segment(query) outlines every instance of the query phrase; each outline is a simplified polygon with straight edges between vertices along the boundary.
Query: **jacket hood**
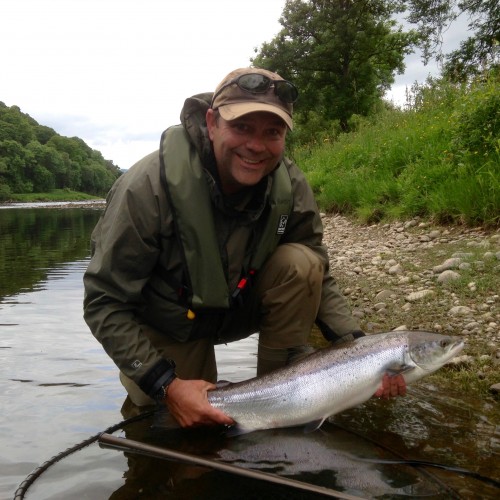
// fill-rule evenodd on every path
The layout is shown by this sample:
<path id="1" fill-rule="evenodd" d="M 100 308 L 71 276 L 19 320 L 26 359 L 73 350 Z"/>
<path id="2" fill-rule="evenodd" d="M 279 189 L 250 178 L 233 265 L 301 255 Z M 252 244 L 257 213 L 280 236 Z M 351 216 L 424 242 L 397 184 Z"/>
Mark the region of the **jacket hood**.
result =
<path id="1" fill-rule="evenodd" d="M 180 119 L 183 126 L 197 150 L 203 164 L 211 170 L 215 167 L 215 159 L 212 148 L 211 142 L 208 136 L 208 131 L 206 121 L 206 113 L 210 106 L 213 93 L 205 93 L 197 94 L 185 100 L 184 105 L 181 111 Z"/>

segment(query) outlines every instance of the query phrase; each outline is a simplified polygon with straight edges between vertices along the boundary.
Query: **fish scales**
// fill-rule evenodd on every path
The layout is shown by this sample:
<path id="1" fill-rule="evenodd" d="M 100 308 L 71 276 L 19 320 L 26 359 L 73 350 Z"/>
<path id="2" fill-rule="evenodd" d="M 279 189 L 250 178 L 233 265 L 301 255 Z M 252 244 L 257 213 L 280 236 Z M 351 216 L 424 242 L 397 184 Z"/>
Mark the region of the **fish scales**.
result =
<path id="1" fill-rule="evenodd" d="M 305 424 L 320 425 L 325 418 L 355 406 L 369 399 L 380 385 L 384 373 L 403 371 L 406 383 L 410 383 L 438 369 L 461 350 L 464 344 L 461 339 L 429 332 L 396 331 L 366 336 L 339 347 L 332 346 L 318 351 L 297 362 L 266 375 L 230 385 L 209 392 L 209 402 L 233 418 L 237 423 L 233 433 L 244 433 L 259 429 L 294 426 Z"/>

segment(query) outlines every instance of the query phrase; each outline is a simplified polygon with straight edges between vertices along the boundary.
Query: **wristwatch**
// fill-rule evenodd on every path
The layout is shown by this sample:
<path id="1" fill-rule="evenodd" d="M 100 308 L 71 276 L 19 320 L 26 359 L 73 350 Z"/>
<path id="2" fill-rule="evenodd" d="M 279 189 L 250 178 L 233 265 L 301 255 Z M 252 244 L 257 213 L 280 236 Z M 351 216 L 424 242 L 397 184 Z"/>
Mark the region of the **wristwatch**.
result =
<path id="1" fill-rule="evenodd" d="M 154 399 L 159 403 L 164 401 L 167 396 L 168 387 L 173 381 L 177 376 L 175 370 L 175 364 L 173 360 L 169 360 L 170 368 L 165 372 L 163 376 L 159 378 L 159 379 L 155 385 L 159 386 L 159 387 L 154 394 Z"/>

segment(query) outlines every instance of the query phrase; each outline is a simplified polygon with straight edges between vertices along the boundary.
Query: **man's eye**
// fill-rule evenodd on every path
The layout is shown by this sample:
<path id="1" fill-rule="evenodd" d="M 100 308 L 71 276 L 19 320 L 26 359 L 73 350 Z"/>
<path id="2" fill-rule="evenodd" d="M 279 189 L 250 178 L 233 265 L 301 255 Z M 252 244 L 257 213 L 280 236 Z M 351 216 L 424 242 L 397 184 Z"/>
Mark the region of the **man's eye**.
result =
<path id="1" fill-rule="evenodd" d="M 283 135 L 284 131 L 281 129 L 275 128 L 277 129 L 270 129 L 268 132 L 269 136 L 277 138 L 279 138 Z"/>
<path id="2" fill-rule="evenodd" d="M 237 130 L 237 131 L 244 132 L 248 131 L 249 128 L 247 124 L 243 123 L 235 123 L 233 126 L 233 128 Z"/>

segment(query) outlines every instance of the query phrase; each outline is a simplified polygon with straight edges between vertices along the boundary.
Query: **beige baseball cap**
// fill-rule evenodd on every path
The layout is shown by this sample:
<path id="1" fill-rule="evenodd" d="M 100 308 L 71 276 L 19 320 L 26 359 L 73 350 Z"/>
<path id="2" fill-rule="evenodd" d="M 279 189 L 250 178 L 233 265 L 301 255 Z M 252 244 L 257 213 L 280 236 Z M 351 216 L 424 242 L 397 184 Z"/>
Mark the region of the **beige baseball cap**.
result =
<path id="1" fill-rule="evenodd" d="M 252 112 L 263 111 L 272 113 L 280 117 L 292 131 L 293 125 L 292 115 L 293 111 L 292 103 L 297 97 L 298 91 L 291 83 L 286 81 L 276 73 L 260 68 L 249 67 L 237 69 L 228 74 L 219 84 L 214 93 L 211 108 L 219 110 L 220 114 L 224 120 L 230 121 Z M 250 76 L 246 80 L 257 86 L 258 80 L 252 79 L 251 75 L 262 75 L 274 82 L 286 82 L 283 89 L 286 94 L 288 103 L 280 97 L 276 91 L 276 83 L 272 86 L 256 88 L 256 91 L 245 90 L 238 85 L 237 80 L 244 75 Z"/>

